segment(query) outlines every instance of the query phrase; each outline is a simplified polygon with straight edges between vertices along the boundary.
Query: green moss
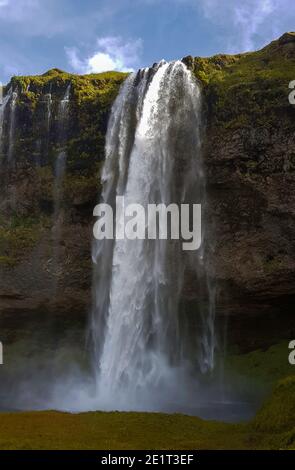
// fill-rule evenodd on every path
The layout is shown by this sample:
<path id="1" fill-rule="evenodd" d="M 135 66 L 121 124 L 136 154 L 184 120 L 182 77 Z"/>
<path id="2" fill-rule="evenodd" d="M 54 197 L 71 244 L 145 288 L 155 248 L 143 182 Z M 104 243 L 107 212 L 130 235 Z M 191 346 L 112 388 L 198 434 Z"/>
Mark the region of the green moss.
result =
<path id="1" fill-rule="evenodd" d="M 10 83 L 20 91 L 17 106 L 18 122 L 15 149 L 19 159 L 27 160 L 30 164 L 54 167 L 55 161 L 60 150 L 58 142 L 58 106 L 67 86 L 71 84 L 70 114 L 66 146 L 67 154 L 67 173 L 81 173 L 87 177 L 92 177 L 96 170 L 97 164 L 104 160 L 104 148 L 108 117 L 113 102 L 127 74 L 117 72 L 83 75 L 70 74 L 58 69 L 52 69 L 42 75 L 13 77 Z M 203 85 L 207 112 L 208 128 L 213 127 L 216 134 L 254 126 L 270 130 L 277 125 L 278 118 L 283 122 L 286 130 L 293 128 L 294 118 L 293 110 L 288 101 L 288 85 L 295 75 L 295 59 L 288 47 L 277 40 L 261 50 L 251 53 L 232 55 L 221 54 L 208 58 L 186 58 L 186 61 Z M 51 122 L 49 134 L 46 122 L 47 104 L 43 96 L 52 92 Z M 257 171 L 258 163 L 250 161 L 245 163 L 245 172 L 252 173 Z"/>
<path id="2" fill-rule="evenodd" d="M 40 181 L 40 198 L 43 200 L 49 201 L 53 202 L 54 177 L 53 169 L 49 166 L 46 166 L 42 167 L 37 167 L 36 170 L 38 177 Z"/>
<path id="3" fill-rule="evenodd" d="M 0 256 L 0 266 L 2 266 L 13 267 L 16 263 L 17 262 L 14 258 L 7 256 Z"/>
<path id="4" fill-rule="evenodd" d="M 255 383 L 259 382 L 268 386 L 272 386 L 276 381 L 290 374 L 294 371 L 294 367 L 289 364 L 288 358 L 289 354 L 288 341 L 283 341 L 265 350 L 262 349 L 250 352 L 246 354 L 230 354 L 226 359 L 226 371 L 228 375 L 235 375 L 241 378 L 244 378 L 247 383 L 253 382 Z"/>
<path id="5" fill-rule="evenodd" d="M 274 272 L 279 272 L 280 268 L 282 268 L 283 264 L 282 260 L 279 258 L 273 258 L 271 259 L 267 259 L 264 266 L 264 269 L 267 274 Z"/>
<path id="6" fill-rule="evenodd" d="M 31 217 L 21 217 L 14 214 L 4 225 L 0 226 L 0 256 L 2 260 L 1 265 L 12 266 L 22 259 L 27 253 L 29 251 L 35 246 L 48 222 L 47 218 L 43 217 L 39 219 Z"/>
<path id="7" fill-rule="evenodd" d="M 206 422 L 198 418 L 179 415 L 168 415 L 157 413 L 105 413 L 101 412 L 87 413 L 77 415 L 52 412 L 1 414 L 0 449 L 160 449 L 224 449 L 251 448 L 247 442 L 246 427 L 242 425 L 235 425 L 213 422 Z M 26 429 L 25 436 L 22 430 Z"/>
<path id="8" fill-rule="evenodd" d="M 98 191 L 100 181 L 99 180 L 99 172 L 98 172 L 90 177 L 79 174 L 69 175 L 65 177 L 64 186 L 67 193 L 73 197 L 75 195 L 82 195 L 86 193 L 90 193 L 94 196 Z"/>
<path id="9" fill-rule="evenodd" d="M 68 206 L 72 206 L 74 202 L 80 200 L 81 203 L 92 202 L 97 199 L 100 187 L 100 177 L 101 165 L 97 163 L 94 167 L 93 174 L 89 174 L 82 171 L 80 172 L 66 172 L 62 184 L 62 190 L 61 195 L 62 199 L 61 203 Z M 40 196 L 41 200 L 48 201 L 53 204 L 54 192 L 54 170 L 49 166 L 37 168 L 38 177 L 40 181 Z"/>
<path id="10" fill-rule="evenodd" d="M 252 424 L 253 428 L 259 431 L 270 432 L 279 432 L 283 433 L 288 432 L 292 432 L 293 437 L 293 441 L 295 444 L 295 424 L 294 420 L 295 412 L 295 374 L 282 380 L 276 385 L 270 398 L 266 402 L 256 416 Z"/>
<path id="11" fill-rule="evenodd" d="M 1 251 L 7 251 L 16 255 L 21 255 L 23 250 L 30 247 L 34 245 L 37 239 L 37 232 L 33 229 L 29 229 L 25 227 L 23 228 L 19 227 L 14 229 L 0 229 L 0 247 Z"/>
<path id="12" fill-rule="evenodd" d="M 68 85 L 71 84 L 71 94 L 67 135 L 65 146 L 67 151 L 67 172 L 83 172 L 85 176 L 93 174 L 97 164 L 104 159 L 104 146 L 108 115 L 120 86 L 128 74 L 117 72 L 109 72 L 97 74 L 82 75 L 70 74 L 55 68 L 40 76 L 25 76 L 13 77 L 7 87 L 11 86 L 19 92 L 16 105 L 17 127 L 14 146 L 19 161 L 23 160 L 35 166 L 47 166 L 54 168 L 56 158 L 60 151 L 59 142 L 59 105 Z M 49 129 L 47 120 L 48 102 L 44 96 L 51 92 L 50 120 Z M 8 123 L 3 127 L 8 133 Z"/>
<path id="13" fill-rule="evenodd" d="M 266 47 L 259 51 L 232 56 L 226 55 L 219 55 L 208 58 L 194 58 L 193 70 L 196 76 L 203 84 L 208 104 L 210 125 L 225 128 L 237 128 L 241 126 L 241 120 L 243 125 L 276 125 L 278 118 L 283 114 L 289 126 L 294 118 L 288 100 L 289 90 L 288 85 L 295 75 L 295 59 L 293 54 L 283 45 L 275 41 Z"/>
<path id="14" fill-rule="evenodd" d="M 132 449 L 164 449 L 271 449 L 292 448 L 295 443 L 294 439 L 295 435 L 294 422 L 294 376 L 279 384 L 274 394 L 258 414 L 255 420 L 247 424 L 228 424 L 220 422 L 206 421 L 199 418 L 177 414 L 170 415 L 158 413 L 112 412 L 93 412 L 78 414 L 51 412 L 6 413 L 0 415 L 1 424 L 0 439 L 0 449 L 115 449 L 119 450 Z"/>

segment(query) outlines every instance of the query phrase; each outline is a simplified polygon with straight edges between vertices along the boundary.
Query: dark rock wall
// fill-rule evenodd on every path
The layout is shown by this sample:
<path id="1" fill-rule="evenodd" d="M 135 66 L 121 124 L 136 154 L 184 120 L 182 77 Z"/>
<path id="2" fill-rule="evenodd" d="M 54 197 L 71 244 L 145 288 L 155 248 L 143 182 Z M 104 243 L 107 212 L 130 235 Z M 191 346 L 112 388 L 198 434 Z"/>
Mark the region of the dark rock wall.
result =
<path id="1" fill-rule="evenodd" d="M 265 338 L 268 334 L 270 341 L 281 336 L 293 339 L 295 331 L 294 302 L 295 294 L 295 106 L 290 104 L 288 97 L 290 92 L 289 83 L 295 77 L 295 35 L 287 34 L 288 41 L 283 40 L 275 41 L 260 51 L 244 55 L 211 58 L 217 70 L 208 72 L 212 79 L 205 85 L 207 126 L 204 150 L 208 178 L 208 194 L 210 202 L 209 221 L 210 233 L 214 234 L 212 258 L 217 279 L 217 310 L 220 314 L 229 316 L 229 336 L 235 336 L 241 344 L 243 333 L 246 340 L 255 347 L 268 343 Z M 195 58 L 195 72 L 200 75 L 200 60 Z"/>
<path id="2" fill-rule="evenodd" d="M 90 258 L 93 208 L 99 198 L 100 182 L 100 171 L 104 158 L 104 144 L 108 115 L 113 101 L 126 74 L 112 73 L 84 76 L 71 75 L 57 70 L 53 70 L 42 76 L 32 77 L 14 77 L 5 89 L 11 88 L 18 93 L 15 112 L 15 128 L 13 134 L 13 154 L 9 155 L 11 136 L 11 111 L 8 104 L 4 117 L 0 172 L 0 206 L 1 210 L 0 227 L 0 312 L 35 311 L 60 310 L 67 313 L 78 311 L 85 314 L 89 306 L 91 279 L 91 262 Z M 67 154 L 66 170 L 63 179 L 59 215 L 61 231 L 58 242 L 59 263 L 57 268 L 54 261 L 56 223 L 54 202 L 56 163 L 61 147 L 59 131 L 60 126 L 59 105 L 69 84 L 71 84 L 69 112 L 64 150 Z M 46 98 L 51 93 L 50 115 Z"/>

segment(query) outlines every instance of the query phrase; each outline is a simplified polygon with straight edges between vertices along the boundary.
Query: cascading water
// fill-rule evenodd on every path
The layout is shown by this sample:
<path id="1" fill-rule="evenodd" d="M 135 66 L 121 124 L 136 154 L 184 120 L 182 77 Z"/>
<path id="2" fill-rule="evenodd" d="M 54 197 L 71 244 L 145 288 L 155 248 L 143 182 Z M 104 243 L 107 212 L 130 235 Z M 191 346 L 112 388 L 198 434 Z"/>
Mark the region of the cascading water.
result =
<path id="1" fill-rule="evenodd" d="M 56 158 L 55 167 L 54 194 L 54 212 L 53 216 L 54 226 L 54 264 L 53 269 L 55 276 L 59 276 L 59 247 L 61 231 L 61 204 L 63 187 L 64 173 L 65 175 L 67 154 L 66 149 L 66 144 L 68 125 L 69 108 L 71 84 L 69 84 L 62 99 L 59 104 L 58 113 L 58 139 L 59 151 Z"/>
<path id="2" fill-rule="evenodd" d="M 148 203 L 202 204 L 202 246 L 197 252 L 187 252 L 182 250 L 182 240 L 103 240 L 93 242 L 93 308 L 90 325 L 93 347 L 93 375 L 75 356 L 66 355 L 67 372 L 57 367 L 59 355 L 42 364 L 43 372 L 40 377 L 40 363 L 32 361 L 29 380 L 23 379 L 1 392 L 1 403 L 7 403 L 7 408 L 24 409 L 55 409 L 77 411 L 108 409 L 185 412 L 207 418 L 236 420 L 251 415 L 247 406 L 244 412 L 240 401 L 236 413 L 231 406 L 235 404 L 228 392 L 220 400 L 220 389 L 213 374 L 205 374 L 213 370 L 215 345 L 214 318 L 215 292 L 209 274 L 207 237 L 205 218 L 207 201 L 201 151 L 202 132 L 201 91 L 195 78 L 181 61 L 170 63 L 164 62 L 130 75 L 125 81 L 113 105 L 106 137 L 106 157 L 102 175 L 103 185 L 102 200 L 115 208 L 116 196 L 124 196 L 126 205 L 139 202 L 146 210 Z M 68 136 L 70 90 L 69 86 L 51 120 L 52 95 L 47 95 L 41 102 L 41 118 L 40 152 L 47 157 L 41 143 L 51 142 L 54 134 L 58 152 L 55 169 L 52 272 L 56 281 L 61 273 L 60 241 L 62 225 L 61 199 L 66 163 L 66 143 Z M 16 97 L 10 90 L 0 111 L 0 124 L 5 124 L 5 156 L 9 147 L 9 137 L 15 133 L 11 124 Z M 187 304 L 191 291 L 194 301 L 193 312 Z M 64 361 L 65 353 L 63 347 L 60 360 Z M 79 347 L 75 353 L 82 355 Z"/>
<path id="3" fill-rule="evenodd" d="M 3 138 L 4 124 L 6 109 L 9 102 L 11 98 L 12 93 L 12 89 L 10 88 L 7 93 L 3 100 L 2 104 L 0 106 L 0 155 L 2 155 L 3 143 Z"/>
<path id="4" fill-rule="evenodd" d="M 58 215 L 61 197 L 62 184 L 65 170 L 66 160 L 66 150 L 65 148 L 67 135 L 68 121 L 69 106 L 70 98 L 70 91 L 71 85 L 69 84 L 63 97 L 59 104 L 58 113 L 58 139 L 59 151 L 56 159 L 55 166 L 55 183 L 54 192 L 55 212 L 56 218 Z"/>
<path id="5" fill-rule="evenodd" d="M 50 141 L 51 120 L 52 114 L 52 98 L 51 89 L 50 87 L 50 92 L 44 95 L 42 100 L 45 105 L 45 125 L 44 154 L 45 158 L 49 155 Z"/>
<path id="6" fill-rule="evenodd" d="M 52 97 L 51 90 L 50 92 L 46 94 L 44 98 L 45 98 L 46 106 L 46 123 L 47 131 L 49 134 L 50 129 L 51 113 L 52 101 Z"/>
<path id="7" fill-rule="evenodd" d="M 210 292 L 203 247 L 196 253 L 182 252 L 180 240 L 105 240 L 95 241 L 93 246 L 94 276 L 94 303 L 91 321 L 91 331 L 94 348 L 94 364 L 100 401 L 106 407 L 120 409 L 152 408 L 159 407 L 159 395 L 164 393 L 166 402 L 176 400 L 179 394 L 185 401 L 185 387 L 181 387 L 194 376 L 213 368 L 215 339 L 213 297 Z M 191 73 L 181 61 L 170 63 L 162 62 L 152 68 L 141 70 L 127 78 L 113 106 L 109 122 L 106 140 L 106 160 L 102 175 L 103 187 L 102 200 L 115 208 L 115 196 L 124 196 L 126 205 L 139 202 L 145 209 L 149 203 L 201 203 L 205 203 L 205 184 L 201 156 L 201 94 L 199 86 Z M 181 296 L 184 284 L 184 276 L 188 267 L 194 267 L 199 288 L 206 297 L 208 306 L 195 313 L 200 321 L 192 321 L 181 306 Z"/>
<path id="8" fill-rule="evenodd" d="M 8 157 L 8 161 L 11 165 L 13 163 L 14 153 L 15 133 L 15 116 L 16 104 L 18 96 L 18 92 L 14 91 L 13 90 L 10 101 L 10 119 L 9 136 Z"/>
<path id="9" fill-rule="evenodd" d="M 18 92 L 10 87 L 6 95 L 0 108 L 0 147 L 1 165 L 3 171 L 1 185 L 5 189 L 6 206 L 15 211 L 16 199 L 17 201 L 16 187 L 13 183 L 13 175 L 15 168 L 15 137 L 16 127 L 16 108 L 18 96 Z M 12 173 L 12 179 L 10 178 Z"/>

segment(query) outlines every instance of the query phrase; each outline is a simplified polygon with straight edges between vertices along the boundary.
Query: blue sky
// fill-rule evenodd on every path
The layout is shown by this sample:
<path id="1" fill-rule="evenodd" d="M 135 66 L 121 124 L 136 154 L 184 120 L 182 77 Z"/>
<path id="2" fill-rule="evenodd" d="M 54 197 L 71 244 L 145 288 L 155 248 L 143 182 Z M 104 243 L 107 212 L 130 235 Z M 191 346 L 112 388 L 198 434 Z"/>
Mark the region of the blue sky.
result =
<path id="1" fill-rule="evenodd" d="M 295 30 L 295 0 L 289 0 L 71 0 L 0 0 L 0 80 L 5 83 L 13 74 L 38 74 L 55 67 L 72 72 L 81 73 L 97 72 L 105 70 L 130 70 L 149 65 L 162 59 L 170 60 L 180 58 L 188 54 L 206 56 L 221 52 L 235 53 L 259 48 L 286 31 Z"/>

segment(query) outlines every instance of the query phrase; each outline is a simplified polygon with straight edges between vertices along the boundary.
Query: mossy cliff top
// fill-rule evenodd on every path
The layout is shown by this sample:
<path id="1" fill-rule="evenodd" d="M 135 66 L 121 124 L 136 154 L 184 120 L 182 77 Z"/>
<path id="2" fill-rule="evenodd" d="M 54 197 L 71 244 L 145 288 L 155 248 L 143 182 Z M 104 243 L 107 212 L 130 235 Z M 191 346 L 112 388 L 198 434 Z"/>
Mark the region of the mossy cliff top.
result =
<path id="1" fill-rule="evenodd" d="M 0 267 L 13 268 L 30 252 L 52 225 L 54 209 L 55 179 L 59 155 L 65 151 L 67 155 L 66 169 L 61 194 L 61 208 L 66 209 L 68 218 L 75 218 L 79 221 L 86 213 L 87 221 L 91 220 L 91 213 L 99 193 L 100 170 L 104 157 L 104 145 L 109 113 L 120 86 L 127 74 L 115 72 L 85 75 L 74 75 L 54 68 L 42 75 L 34 76 L 14 76 L 5 88 L 17 92 L 14 121 L 12 128 L 11 105 L 6 107 L 3 114 L 3 124 L 0 151 L 0 177 L 2 182 L 0 189 L 2 203 L 0 223 Z M 60 104 L 65 94 L 69 88 L 68 116 L 65 123 L 60 112 Z M 15 197 L 11 196 L 11 188 L 15 188 Z M 14 228 L 14 222 L 17 218 L 19 224 Z"/>
<path id="2" fill-rule="evenodd" d="M 121 84 L 128 74 L 117 72 L 109 72 L 97 74 L 81 75 L 72 74 L 56 69 L 52 69 L 42 75 L 34 76 L 14 76 L 5 88 L 17 92 L 14 140 L 14 161 L 21 166 L 26 166 L 26 162 L 31 166 L 53 166 L 61 146 L 60 138 L 59 105 L 69 85 L 70 87 L 70 107 L 67 128 L 62 145 L 66 144 L 68 168 L 69 172 L 77 170 L 85 174 L 92 174 L 97 168 L 98 163 L 104 159 L 104 141 L 109 111 Z M 9 120 L 9 112 L 4 116 L 3 135 L 4 146 L 2 144 L 3 161 L 7 156 L 10 127 Z"/>
<path id="3" fill-rule="evenodd" d="M 197 57 L 193 58 L 189 56 L 183 59 L 203 85 L 208 104 L 210 122 L 214 125 L 225 127 L 237 127 L 250 124 L 266 125 L 271 121 L 278 121 L 283 114 L 290 118 L 290 125 L 294 118 L 288 99 L 290 91 L 288 87 L 290 81 L 295 80 L 295 33 L 290 31 L 260 50 L 253 52 L 234 55 L 219 54 L 208 58 Z"/>
<path id="4" fill-rule="evenodd" d="M 85 99 L 91 99 L 104 96 L 108 96 L 114 98 L 113 94 L 117 93 L 117 88 L 128 74 L 121 72 L 107 72 L 94 74 L 80 75 L 70 73 L 54 68 L 41 75 L 31 76 L 14 76 L 7 86 L 7 90 L 11 86 L 16 89 L 21 93 L 21 98 L 35 99 L 45 94 L 51 93 L 58 98 L 60 98 L 68 85 L 71 85 L 71 94 L 72 98 L 77 99 L 79 103 Z"/>
<path id="5" fill-rule="evenodd" d="M 33 163 L 39 151 L 35 148 L 37 139 L 44 143 L 42 160 L 44 164 L 51 164 L 54 160 L 54 149 L 57 145 L 56 133 L 58 104 L 70 83 L 71 106 L 67 148 L 68 152 L 68 165 L 70 170 L 94 170 L 104 157 L 104 142 L 109 111 L 121 85 L 128 74 L 117 72 L 83 75 L 72 74 L 56 69 L 52 69 L 42 75 L 13 77 L 5 89 L 11 87 L 19 93 L 17 101 L 17 124 L 19 124 L 16 137 L 22 142 L 21 146 L 16 142 L 15 148 L 19 159 L 25 156 Z M 251 125 L 269 128 L 276 124 L 282 118 L 285 126 L 292 126 L 294 119 L 294 111 L 288 102 L 289 82 L 295 79 L 295 33 L 286 33 L 259 51 L 233 55 L 219 54 L 209 58 L 193 57 L 189 56 L 183 59 L 203 85 L 208 128 L 233 129 Z M 51 110 L 52 122 L 47 137 L 44 118 L 49 93 L 51 93 Z M 49 149 L 48 156 L 44 157 L 44 145 Z"/>
<path id="6" fill-rule="evenodd" d="M 42 204 L 48 206 L 52 198 L 55 163 L 62 147 L 67 153 L 67 179 L 64 197 L 71 200 L 74 192 L 76 199 L 86 204 L 96 198 L 99 190 L 99 177 L 104 155 L 104 147 L 108 118 L 112 104 L 123 82 L 128 74 L 117 72 L 83 75 L 71 74 L 58 69 L 52 69 L 42 75 L 13 77 L 6 87 L 18 92 L 16 104 L 15 127 L 13 138 L 13 160 L 20 169 L 34 169 L 40 181 Z M 249 128 L 262 129 L 272 135 L 272 129 L 281 126 L 285 132 L 294 127 L 295 107 L 290 105 L 288 98 L 290 92 L 289 83 L 295 79 L 295 33 L 285 33 L 282 37 L 274 41 L 259 51 L 234 55 L 219 54 L 209 58 L 187 57 L 183 59 L 203 85 L 204 94 L 204 107 L 206 112 L 208 137 L 212 141 L 226 138 L 227 133 L 237 130 L 241 133 Z M 70 84 L 70 107 L 66 135 L 60 143 L 59 104 L 65 93 Z M 12 147 L 9 141 L 11 136 L 10 113 L 8 108 L 4 118 L 0 158 L 5 165 Z M 90 190 L 93 194 L 96 186 L 95 196 L 90 197 Z M 250 161 L 249 165 L 257 166 L 255 162 Z M 89 198 L 86 193 L 89 185 Z"/>

